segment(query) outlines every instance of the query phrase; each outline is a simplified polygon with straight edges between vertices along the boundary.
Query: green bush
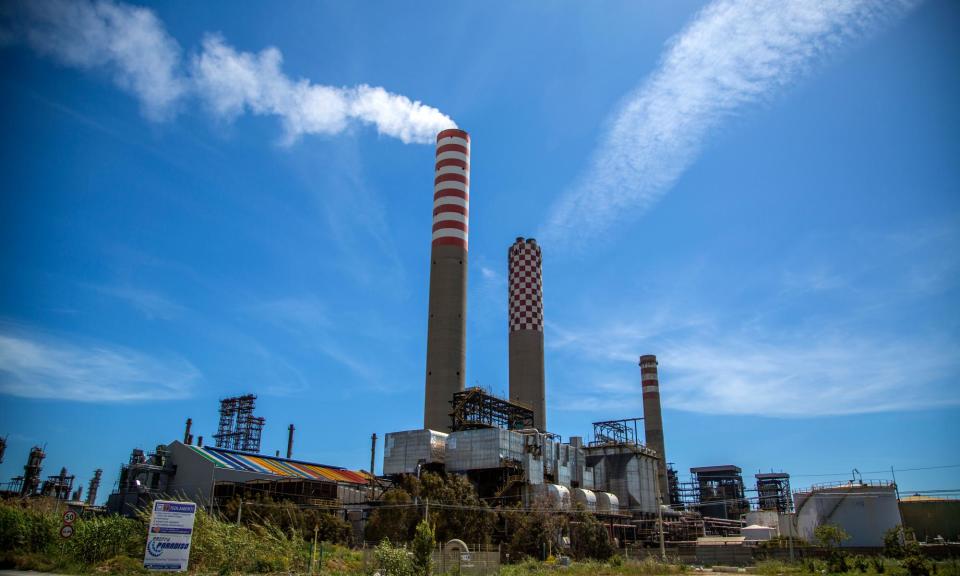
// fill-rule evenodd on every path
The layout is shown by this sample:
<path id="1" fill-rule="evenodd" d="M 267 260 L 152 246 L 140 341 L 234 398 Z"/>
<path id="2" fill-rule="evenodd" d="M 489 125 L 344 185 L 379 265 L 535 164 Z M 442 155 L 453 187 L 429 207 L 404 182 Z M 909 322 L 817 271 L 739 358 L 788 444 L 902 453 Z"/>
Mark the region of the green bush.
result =
<path id="1" fill-rule="evenodd" d="M 376 567 L 380 574 L 386 576 L 415 576 L 416 574 L 413 561 L 410 554 L 406 549 L 391 545 L 389 541 L 385 539 L 375 548 L 374 554 Z"/>
<path id="2" fill-rule="evenodd" d="M 7 550 L 23 552 L 46 552 L 59 540 L 58 533 L 59 523 L 54 514 L 45 512 L 29 506 L 26 502 L 22 505 L 3 503 L 0 507 L 0 550 Z"/>

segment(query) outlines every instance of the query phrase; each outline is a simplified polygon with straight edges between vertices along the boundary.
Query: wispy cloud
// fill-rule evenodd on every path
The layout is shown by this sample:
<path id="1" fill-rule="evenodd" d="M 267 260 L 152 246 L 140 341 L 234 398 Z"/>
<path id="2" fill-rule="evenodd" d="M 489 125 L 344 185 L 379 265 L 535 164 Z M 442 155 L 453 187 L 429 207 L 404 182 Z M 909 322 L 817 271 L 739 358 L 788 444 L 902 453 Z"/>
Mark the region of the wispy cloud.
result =
<path id="1" fill-rule="evenodd" d="M 570 410 L 621 410 L 625 407 L 640 408 L 639 377 L 636 360 L 639 353 L 656 352 L 660 361 L 663 401 L 666 407 L 695 412 L 718 414 L 749 414 L 773 417 L 804 417 L 928 408 L 933 406 L 960 405 L 960 393 L 954 383 L 960 368 L 960 346 L 946 335 L 928 332 L 894 338 L 887 334 L 872 334 L 860 330 L 784 331 L 769 327 L 745 326 L 729 319 L 713 323 L 709 328 L 673 335 L 616 330 L 616 326 L 598 325 L 563 341 L 556 348 L 581 359 L 592 360 L 599 369 L 593 376 L 597 383 L 587 392 L 580 387 L 568 394 L 560 389 L 560 407 Z"/>
<path id="2" fill-rule="evenodd" d="M 63 0 L 33 0 L 7 3 L 2 12 L 11 27 L 5 34 L 11 40 L 22 40 L 37 52 L 68 66 L 84 69 L 96 69 L 106 72 L 118 86 L 139 98 L 144 114 L 153 121 L 168 118 L 187 89 L 187 83 L 178 72 L 181 55 L 179 45 L 166 31 L 162 23 L 151 10 L 126 4 L 103 1 L 94 2 Z"/>
<path id="3" fill-rule="evenodd" d="M 99 343 L 83 343 L 65 340 L 7 325 L 0 325 L 0 393 L 29 398 L 53 399 L 86 402 L 129 402 L 162 399 L 180 399 L 190 396 L 194 387 L 201 378 L 200 372 L 184 358 L 151 356 L 125 347 Z"/>
<path id="4" fill-rule="evenodd" d="M 152 290 L 134 287 L 129 285 L 90 285 L 92 289 L 101 294 L 124 301 L 140 312 L 149 319 L 169 320 L 178 316 L 184 311 L 184 307 L 171 300 L 158 292 Z"/>
<path id="5" fill-rule="evenodd" d="M 901 15 L 918 2 L 914 0 L 800 0 L 783 3 L 775 0 L 716 0 L 701 11 L 679 35 L 672 39 L 658 67 L 635 93 L 629 96 L 616 112 L 583 180 L 555 203 L 540 235 L 551 242 L 579 242 L 624 219 L 637 216 L 651 207 L 674 183 L 694 161 L 710 135 L 724 120 L 755 104 L 766 102 L 838 49 Z"/>
<path id="6" fill-rule="evenodd" d="M 289 77 L 282 70 L 282 52 L 271 46 L 257 54 L 235 50 L 218 34 L 207 35 L 200 50 L 185 64 L 180 46 L 152 10 L 110 0 L 23 0 L 4 4 L 0 14 L 5 22 L 0 34 L 6 44 L 20 42 L 66 66 L 106 72 L 118 86 L 139 98 L 145 116 L 154 121 L 171 118 L 187 98 L 196 98 L 219 119 L 232 120 L 244 113 L 277 116 L 283 125 L 287 145 L 308 134 L 337 135 L 356 123 L 375 126 L 379 133 L 409 143 L 430 143 L 438 131 L 456 124 L 437 109 L 375 86 L 337 87 Z"/>
<path id="7" fill-rule="evenodd" d="M 852 232 L 841 234 L 815 234 L 803 242 L 803 255 L 789 254 L 782 259 L 783 270 L 769 269 L 769 278 L 754 279 L 762 286 L 785 286 L 761 301 L 751 299 L 738 306 L 713 307 L 714 288 L 701 303 L 696 292 L 679 294 L 674 286 L 699 284 L 679 277 L 643 301 L 609 303 L 617 315 L 588 311 L 589 321 L 576 325 L 567 320 L 547 323 L 546 343 L 563 369 L 553 379 L 556 405 L 565 410 L 611 412 L 641 409 L 637 355 L 654 352 L 660 360 L 662 398 L 666 407 L 702 413 L 799 417 L 864 413 L 960 405 L 960 346 L 952 322 L 916 313 L 917 305 L 945 301 L 957 287 L 957 235 L 948 226 L 928 225 L 892 233 Z M 592 382 L 587 390 L 581 384 L 586 379 Z"/>

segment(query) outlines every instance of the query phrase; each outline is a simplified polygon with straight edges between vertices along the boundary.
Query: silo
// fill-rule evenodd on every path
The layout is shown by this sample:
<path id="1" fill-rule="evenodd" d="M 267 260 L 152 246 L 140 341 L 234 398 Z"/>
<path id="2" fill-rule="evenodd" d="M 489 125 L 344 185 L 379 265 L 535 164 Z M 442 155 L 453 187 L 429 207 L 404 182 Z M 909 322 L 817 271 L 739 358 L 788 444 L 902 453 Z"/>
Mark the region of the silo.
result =
<path id="1" fill-rule="evenodd" d="M 529 406 L 534 411 L 534 426 L 541 431 L 546 431 L 544 351 L 542 285 L 542 257 L 541 250 L 535 239 L 518 237 L 508 250 L 509 336 L 509 400 Z"/>
<path id="2" fill-rule="evenodd" d="M 642 355 L 639 360 L 641 371 L 642 395 L 643 401 L 645 436 L 646 445 L 656 451 L 658 455 L 658 471 L 659 487 L 662 503 L 669 504 L 669 486 L 666 462 L 658 377 L 658 363 L 655 355 Z"/>
<path id="3" fill-rule="evenodd" d="M 446 129 L 437 134 L 430 276 L 425 397 L 424 428 L 447 432 L 451 426 L 450 403 L 453 393 L 464 390 L 465 372 L 465 318 L 466 314 L 469 201 L 469 167 L 470 139 L 467 132 L 457 129 Z"/>

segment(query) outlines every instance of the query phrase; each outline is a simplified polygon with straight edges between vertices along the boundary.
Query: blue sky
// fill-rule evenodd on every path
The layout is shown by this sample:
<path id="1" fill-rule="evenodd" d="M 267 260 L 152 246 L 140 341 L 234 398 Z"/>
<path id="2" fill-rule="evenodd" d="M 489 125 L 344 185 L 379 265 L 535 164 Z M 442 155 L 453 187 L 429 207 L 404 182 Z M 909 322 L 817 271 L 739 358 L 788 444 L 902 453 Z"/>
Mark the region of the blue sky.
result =
<path id="1" fill-rule="evenodd" d="M 894 465 L 898 479 L 903 490 L 959 489 L 960 411 L 960 163 L 959 5 L 947 1 L 755 3 L 720 0 L 716 2 L 513 3 L 289 3 L 163 2 L 147 6 L 86 1 L 9 3 L 0 12 L 2 149 L 0 331 L 0 434 L 10 434 L 0 480 L 19 474 L 30 445 L 47 443 L 46 475 L 66 467 L 84 482 L 100 466 L 109 487 L 132 447 L 149 448 L 178 438 L 189 415 L 197 435 L 214 433 L 218 397 L 254 391 L 266 423 L 264 452 L 284 448 L 287 424 L 297 425 L 296 457 L 356 468 L 369 466 L 369 435 L 421 426 L 433 168 L 432 133 L 453 123 L 471 132 L 472 177 L 467 380 L 501 393 L 507 389 L 506 249 L 516 236 L 537 236 L 543 249 L 548 422 L 561 435 L 587 435 L 592 421 L 641 415 L 638 355 L 659 355 L 667 455 L 680 468 L 733 462 L 749 473 L 777 468 L 795 474 L 794 487 L 843 478 L 855 467 L 875 478 Z"/>

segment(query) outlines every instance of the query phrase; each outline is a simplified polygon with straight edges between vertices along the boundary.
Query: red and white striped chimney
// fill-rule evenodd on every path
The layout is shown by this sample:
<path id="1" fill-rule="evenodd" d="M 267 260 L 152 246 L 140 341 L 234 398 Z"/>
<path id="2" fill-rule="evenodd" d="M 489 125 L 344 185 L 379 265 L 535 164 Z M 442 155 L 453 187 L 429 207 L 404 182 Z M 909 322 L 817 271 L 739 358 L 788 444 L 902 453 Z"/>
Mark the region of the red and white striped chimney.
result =
<path id="1" fill-rule="evenodd" d="M 448 129 L 440 132 L 437 137 L 434 189 L 426 374 L 424 428 L 442 431 L 450 430 L 450 403 L 453 393 L 464 390 L 465 374 L 465 330 L 467 283 L 467 258 L 469 225 L 469 174 L 470 138 L 468 132 L 458 129 Z"/>
<path id="2" fill-rule="evenodd" d="M 656 355 L 643 355 L 638 359 L 641 370 L 641 379 L 646 445 L 658 452 L 658 477 L 662 502 L 669 505 L 669 485 L 667 469 L 659 387 L 658 364 Z"/>

